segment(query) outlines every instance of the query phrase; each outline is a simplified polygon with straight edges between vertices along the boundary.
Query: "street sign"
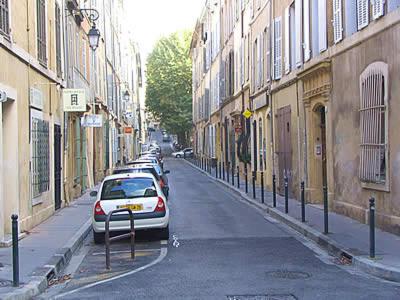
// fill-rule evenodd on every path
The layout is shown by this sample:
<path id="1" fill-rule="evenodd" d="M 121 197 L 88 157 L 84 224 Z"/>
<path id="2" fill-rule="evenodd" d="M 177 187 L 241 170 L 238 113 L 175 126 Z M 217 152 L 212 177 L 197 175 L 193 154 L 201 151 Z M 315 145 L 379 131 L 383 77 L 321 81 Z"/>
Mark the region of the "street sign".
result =
<path id="1" fill-rule="evenodd" d="M 95 128 L 102 127 L 103 123 L 103 117 L 102 115 L 98 115 L 95 114 L 91 115 L 86 115 L 81 118 L 81 125 L 84 127 L 93 127 Z"/>
<path id="2" fill-rule="evenodd" d="M 84 89 L 64 89 L 63 94 L 63 103 L 64 111 L 67 112 L 85 112 L 87 108 L 86 107 L 87 102 L 86 99 L 86 93 Z"/>
<path id="3" fill-rule="evenodd" d="M 243 116 L 247 119 L 248 119 L 252 116 L 252 112 L 249 110 L 247 109 L 243 112 Z"/>

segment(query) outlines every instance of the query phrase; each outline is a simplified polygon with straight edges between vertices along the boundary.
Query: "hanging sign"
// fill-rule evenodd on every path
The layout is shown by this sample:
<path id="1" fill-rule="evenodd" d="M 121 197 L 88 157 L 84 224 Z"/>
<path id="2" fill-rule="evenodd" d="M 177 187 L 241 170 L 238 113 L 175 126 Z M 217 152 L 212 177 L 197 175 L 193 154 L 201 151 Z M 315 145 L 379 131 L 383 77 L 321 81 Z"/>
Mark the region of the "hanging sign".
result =
<path id="1" fill-rule="evenodd" d="M 81 118 L 81 126 L 86 127 L 92 127 L 97 128 L 102 127 L 103 123 L 103 116 L 101 115 L 93 114 L 91 115 L 86 115 Z"/>
<path id="2" fill-rule="evenodd" d="M 247 119 L 248 119 L 252 116 L 252 112 L 248 109 L 247 109 L 243 112 L 243 116 Z"/>
<path id="3" fill-rule="evenodd" d="M 87 108 L 86 105 L 87 104 L 86 97 L 86 93 L 84 89 L 64 89 L 63 94 L 63 107 L 65 112 L 85 112 Z"/>

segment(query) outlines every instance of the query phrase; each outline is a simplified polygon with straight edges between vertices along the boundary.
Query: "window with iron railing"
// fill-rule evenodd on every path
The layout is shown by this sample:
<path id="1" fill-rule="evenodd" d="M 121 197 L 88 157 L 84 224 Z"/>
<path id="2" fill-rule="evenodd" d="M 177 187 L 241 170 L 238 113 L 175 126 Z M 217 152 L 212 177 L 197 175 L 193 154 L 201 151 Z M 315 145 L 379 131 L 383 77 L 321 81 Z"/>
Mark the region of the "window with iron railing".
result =
<path id="1" fill-rule="evenodd" d="M 37 43 L 38 59 L 41 64 L 45 66 L 47 65 L 46 43 L 46 8 L 45 6 L 46 0 L 37 0 Z"/>
<path id="2" fill-rule="evenodd" d="M 49 155 L 50 157 L 49 148 L 49 123 L 40 119 L 32 117 L 31 130 L 32 152 L 32 194 L 33 198 L 39 197 L 43 192 L 49 191 Z"/>
<path id="3" fill-rule="evenodd" d="M 7 36 L 9 35 L 9 5 L 8 0 L 0 0 L 0 34 Z"/>
<path id="4" fill-rule="evenodd" d="M 61 50 L 62 52 L 61 45 L 61 11 L 58 3 L 56 1 L 55 6 L 55 23 L 56 43 L 56 64 L 57 76 L 60 77 L 62 76 L 62 65 Z"/>
<path id="5" fill-rule="evenodd" d="M 365 183 L 384 184 L 388 181 L 388 116 L 388 109 L 387 105 L 388 99 L 388 65 L 382 62 L 377 62 L 372 64 L 361 74 L 360 81 L 360 131 L 361 135 L 360 158 L 360 180 Z"/>

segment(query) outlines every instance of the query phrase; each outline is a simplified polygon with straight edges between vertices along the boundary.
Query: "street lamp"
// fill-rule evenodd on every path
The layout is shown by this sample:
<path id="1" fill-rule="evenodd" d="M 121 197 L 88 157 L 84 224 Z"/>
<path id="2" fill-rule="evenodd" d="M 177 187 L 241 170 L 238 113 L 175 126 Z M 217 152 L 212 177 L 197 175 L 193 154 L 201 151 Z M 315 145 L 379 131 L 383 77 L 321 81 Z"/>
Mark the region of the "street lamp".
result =
<path id="1" fill-rule="evenodd" d="M 94 51 L 98 48 L 100 36 L 100 32 L 96 27 L 95 23 L 93 23 L 93 25 L 91 29 L 89 31 L 88 35 L 90 48 Z"/>
<path id="2" fill-rule="evenodd" d="M 129 101 L 130 97 L 129 91 L 127 90 L 126 90 L 123 96 L 123 97 L 125 101 Z"/>

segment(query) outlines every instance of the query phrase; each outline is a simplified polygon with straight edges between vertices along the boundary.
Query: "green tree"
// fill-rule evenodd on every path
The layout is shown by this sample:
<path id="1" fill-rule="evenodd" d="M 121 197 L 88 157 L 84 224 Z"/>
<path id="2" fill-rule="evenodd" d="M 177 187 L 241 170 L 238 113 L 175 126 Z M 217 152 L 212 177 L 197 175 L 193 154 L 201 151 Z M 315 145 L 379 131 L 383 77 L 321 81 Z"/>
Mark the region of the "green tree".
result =
<path id="1" fill-rule="evenodd" d="M 147 66 L 146 107 L 160 122 L 162 127 L 170 133 L 178 135 L 178 139 L 181 144 L 186 144 L 188 135 L 192 126 L 192 66 L 189 54 L 191 38 L 191 33 L 188 31 L 174 33 L 166 37 L 161 38 L 157 43 L 147 59 Z"/>

